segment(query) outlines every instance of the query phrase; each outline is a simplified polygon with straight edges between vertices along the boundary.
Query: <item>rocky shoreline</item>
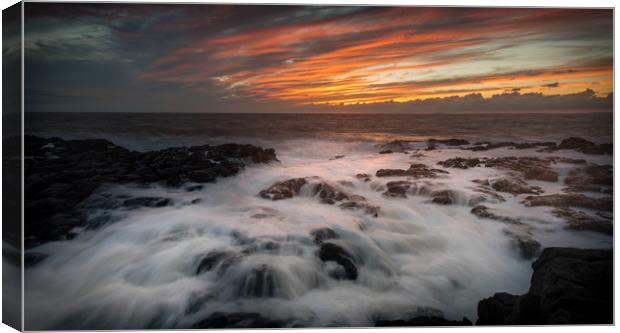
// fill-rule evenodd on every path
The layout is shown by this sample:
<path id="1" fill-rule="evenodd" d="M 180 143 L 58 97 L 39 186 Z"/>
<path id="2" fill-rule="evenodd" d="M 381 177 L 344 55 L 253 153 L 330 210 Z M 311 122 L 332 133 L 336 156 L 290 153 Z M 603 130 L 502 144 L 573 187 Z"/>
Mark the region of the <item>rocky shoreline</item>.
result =
<path id="1" fill-rule="evenodd" d="M 491 204 L 505 202 L 507 197 L 522 195 L 520 203 L 525 207 L 548 207 L 556 217 L 566 220 L 566 229 L 592 231 L 613 236 L 613 167 L 564 158 L 510 157 L 454 157 L 438 162 L 438 167 L 415 162 L 403 169 L 379 169 L 373 174 L 359 172 L 352 181 L 331 181 L 315 176 L 283 179 L 255 194 L 263 200 L 279 201 L 305 196 L 321 203 L 375 218 L 381 218 L 381 207 L 355 191 L 354 181 L 363 182 L 390 200 L 401 200 L 411 196 L 427 197 L 430 204 L 465 206 L 476 218 L 496 221 L 505 225 L 504 231 L 523 260 L 534 260 L 530 290 L 524 295 L 496 294 L 479 302 L 477 325 L 608 324 L 613 322 L 613 251 L 564 248 L 545 248 L 533 237 L 528 225 L 516 218 L 496 212 Z M 234 176 L 249 165 L 277 163 L 276 151 L 249 145 L 233 144 L 171 148 L 146 152 L 131 151 L 103 139 L 71 140 L 25 136 L 25 247 L 31 248 L 49 241 L 73 239 L 71 230 L 78 226 L 99 227 L 109 221 L 88 221 L 86 209 L 106 207 L 128 209 L 167 207 L 172 204 L 172 199 L 152 196 L 103 198 L 100 202 L 90 197 L 103 185 L 114 184 L 156 185 L 192 192 L 222 177 Z M 570 149 L 586 154 L 611 154 L 612 144 L 596 144 L 580 138 L 569 138 L 557 144 L 552 142 L 528 143 L 471 143 L 461 139 L 428 140 L 426 150 L 431 151 L 448 147 L 462 150 L 483 151 L 502 148 L 515 149 L 535 149 L 548 152 Z M 335 267 L 330 277 L 337 280 L 356 281 L 361 267 L 352 253 L 338 243 L 339 233 L 329 228 L 311 230 L 309 237 L 316 247 L 315 254 L 320 261 Z M 265 318 L 257 313 L 227 313 L 217 312 L 196 322 L 191 328 L 258 328 L 291 327 L 291 321 L 281 321 Z M 459 188 L 434 189 L 426 183 L 430 180 L 442 180 L 456 170 L 485 167 L 509 172 L 503 177 L 473 180 L 474 195 L 466 194 Z M 374 326 L 465 326 L 475 324 L 467 318 L 448 321 L 436 310 L 419 316 L 397 320 L 375 319 Z M 224 271 L 239 258 L 238 254 L 213 251 L 198 259 L 195 274 L 199 275 L 212 270 Z M 378 147 L 379 154 L 402 153 L 415 157 L 422 155 L 406 141 L 393 141 Z M 555 183 L 564 181 L 563 193 L 548 194 L 540 187 L 532 185 L 528 181 Z M 270 243 L 261 248 L 248 247 L 242 254 L 276 250 L 279 243 Z M 269 284 L 269 270 L 265 267 L 254 270 L 256 280 Z M 562 177 L 552 167 L 557 163 L 574 165 L 566 177 Z M 31 253 L 26 255 L 26 265 L 35 265 L 46 257 Z M 272 297 L 273 293 L 262 289 L 252 297 Z M 270 217 L 269 212 L 251 216 L 256 219 Z M 601 195 L 589 196 L 581 192 L 594 192 Z"/>
<path id="2" fill-rule="evenodd" d="M 218 177 L 228 177 L 236 174 L 249 164 L 264 164 L 278 161 L 274 150 L 261 148 L 250 145 L 228 144 L 213 146 L 206 145 L 190 147 L 170 148 L 157 151 L 142 152 L 130 151 L 103 139 L 79 140 L 65 140 L 58 138 L 43 138 L 27 135 L 24 139 L 25 163 L 25 243 L 26 249 L 48 241 L 72 238 L 70 230 L 77 226 L 83 226 L 86 221 L 80 206 L 100 185 L 129 183 L 142 184 L 160 184 L 164 186 L 179 188 L 183 187 L 188 191 L 199 189 L 201 184 L 214 182 Z M 122 202 L 124 206 L 156 206 L 167 205 L 164 198 L 135 198 Z"/>

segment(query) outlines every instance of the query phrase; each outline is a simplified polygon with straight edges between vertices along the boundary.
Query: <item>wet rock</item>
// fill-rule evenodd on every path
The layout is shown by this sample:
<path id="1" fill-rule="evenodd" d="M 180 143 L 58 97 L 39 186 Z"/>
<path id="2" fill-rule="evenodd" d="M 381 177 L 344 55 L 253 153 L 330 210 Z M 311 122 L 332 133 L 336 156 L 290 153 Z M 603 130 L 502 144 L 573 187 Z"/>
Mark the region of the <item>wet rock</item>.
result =
<path id="1" fill-rule="evenodd" d="M 387 149 L 389 150 L 382 150 L 378 153 L 381 154 L 392 154 L 393 152 L 394 151 Z"/>
<path id="2" fill-rule="evenodd" d="M 540 252 L 541 248 L 541 244 L 536 240 L 529 235 L 524 233 L 520 233 L 518 234 L 508 230 L 504 230 L 504 233 L 512 238 L 512 243 L 514 247 L 518 249 L 519 254 L 523 259 L 530 260 L 536 257 Z"/>
<path id="3" fill-rule="evenodd" d="M 564 208 L 577 207 L 603 211 L 613 211 L 613 200 L 610 198 L 594 198 L 579 194 L 551 194 L 553 195 L 535 196 L 530 196 L 526 197 L 524 203 L 530 206 L 547 206 Z"/>
<path id="4" fill-rule="evenodd" d="M 490 185 L 495 191 L 510 193 L 514 195 L 523 194 L 538 194 L 543 193 L 542 189 L 535 186 L 531 186 L 524 181 L 518 178 L 510 177 L 502 177 L 502 178 L 491 180 L 489 180 Z"/>
<path id="5" fill-rule="evenodd" d="M 312 190 L 312 194 L 319 197 L 322 203 L 331 204 L 345 200 L 349 200 L 349 195 L 340 189 L 326 182 L 320 182 L 313 185 Z"/>
<path id="6" fill-rule="evenodd" d="M 587 191 L 611 194 L 613 193 L 613 167 L 609 165 L 602 165 L 592 164 L 582 168 L 577 168 L 570 170 L 563 182 L 568 186 L 563 190 L 570 192 L 585 192 Z"/>
<path id="7" fill-rule="evenodd" d="M 438 162 L 437 164 L 447 168 L 455 168 L 466 169 L 476 167 L 483 163 L 485 161 L 478 158 L 467 158 L 455 157 L 457 158 L 452 158 L 442 161 Z"/>
<path id="8" fill-rule="evenodd" d="M 523 175 L 526 180 L 535 180 L 551 182 L 557 182 L 559 177 L 558 173 L 554 171 L 545 168 L 537 167 L 533 167 L 523 172 Z"/>
<path id="9" fill-rule="evenodd" d="M 234 328 L 282 328 L 284 324 L 278 321 L 266 318 L 257 313 L 249 313 L 235 312 L 229 313 L 215 312 L 205 319 L 200 321 L 192 326 L 193 329 L 211 329 Z"/>
<path id="10" fill-rule="evenodd" d="M 376 177 L 388 177 L 407 176 L 415 178 L 437 178 L 441 174 L 448 174 L 448 172 L 444 170 L 438 169 L 430 169 L 427 165 L 414 163 L 410 165 L 409 169 L 405 170 L 401 169 L 381 169 L 376 172 Z"/>
<path id="11" fill-rule="evenodd" d="M 386 184 L 387 190 L 382 194 L 385 196 L 391 198 L 407 198 L 407 193 L 412 184 L 411 182 L 407 181 L 391 181 Z"/>
<path id="12" fill-rule="evenodd" d="M 301 189 L 307 182 L 305 178 L 295 178 L 284 181 L 278 182 L 273 185 L 267 189 L 260 191 L 259 196 L 265 199 L 275 200 L 279 200 L 291 198 L 299 193 Z"/>
<path id="13" fill-rule="evenodd" d="M 473 208 L 470 212 L 480 218 L 490 219 L 506 223 L 522 225 L 524 224 L 517 219 L 505 216 L 501 216 L 494 213 L 489 210 L 489 208 L 483 205 L 478 205 Z"/>
<path id="14" fill-rule="evenodd" d="M 146 207 L 155 208 L 160 207 L 164 207 L 169 205 L 173 202 L 169 198 L 153 197 L 138 197 L 136 198 L 128 199 L 123 202 L 123 206 L 129 208 Z"/>
<path id="15" fill-rule="evenodd" d="M 190 147 L 170 148 L 158 151 L 142 152 L 130 151 L 103 139 L 78 140 L 65 140 L 58 138 L 43 138 L 27 135 L 23 137 L 26 158 L 24 162 L 25 196 L 26 213 L 24 217 L 27 247 L 33 246 L 47 241 L 64 239 L 66 234 L 72 229 L 85 223 L 81 209 L 82 202 L 97 190 L 101 185 L 111 183 L 136 183 L 140 184 L 155 183 L 177 187 L 189 183 L 198 183 L 211 182 L 220 177 L 225 177 L 233 175 L 246 166 L 246 161 L 256 163 L 266 163 L 277 161 L 275 151 L 248 145 L 229 144 L 218 146 L 207 145 Z M 153 201 L 145 204 L 161 204 Z"/>
<path id="16" fill-rule="evenodd" d="M 339 237 L 338 235 L 333 229 L 329 228 L 318 228 L 320 229 L 315 229 L 310 232 L 310 234 L 313 238 L 315 244 L 320 245 L 326 240 L 334 239 L 338 239 Z"/>
<path id="17" fill-rule="evenodd" d="M 609 143 L 607 144 L 596 144 L 590 141 L 586 140 L 582 138 L 575 137 L 571 137 L 563 140 L 557 147 L 560 150 L 565 149 L 569 149 L 578 151 L 587 154 L 613 154 L 613 145 Z"/>
<path id="18" fill-rule="evenodd" d="M 432 202 L 433 203 L 444 205 L 450 205 L 455 203 L 456 199 L 456 194 L 451 190 L 443 190 L 439 191 L 436 191 L 430 194 L 433 197 Z"/>
<path id="19" fill-rule="evenodd" d="M 371 180 L 371 176 L 365 173 L 358 173 L 355 177 L 358 179 L 363 180 L 365 182 L 369 182 Z"/>
<path id="20" fill-rule="evenodd" d="M 230 258 L 234 256 L 234 252 L 224 251 L 215 251 L 209 253 L 205 256 L 201 258 L 197 266 L 195 273 L 197 275 L 207 271 L 211 271 L 217 264 L 221 263 L 224 259 Z"/>
<path id="21" fill-rule="evenodd" d="M 260 192 L 258 195 L 265 199 L 278 200 L 290 198 L 300 193 L 302 187 L 306 186 L 309 190 L 311 195 L 318 198 L 321 203 L 330 205 L 338 203 L 340 208 L 352 210 L 362 210 L 367 214 L 377 217 L 378 215 L 379 207 L 371 204 L 363 196 L 352 194 L 340 186 L 325 181 L 318 177 L 308 177 L 306 178 L 296 178 L 276 183 L 269 188 Z"/>
<path id="22" fill-rule="evenodd" d="M 570 324 L 613 324 L 613 255 L 612 250 L 598 250 L 567 248 L 545 248 L 537 260 L 532 263 L 533 272 L 529 290 L 526 294 L 519 296 L 503 293 L 499 293 L 478 303 L 478 325 L 547 325 Z"/>
<path id="23" fill-rule="evenodd" d="M 326 262 L 335 262 L 343 268 L 345 272 L 345 278 L 349 280 L 356 280 L 358 275 L 358 271 L 354 260 L 349 253 L 348 253 L 341 247 L 332 243 L 323 243 L 320 247 L 318 254 L 321 261 Z"/>
<path id="24" fill-rule="evenodd" d="M 593 231 L 609 235 L 613 235 L 613 224 L 611 220 L 613 217 L 607 219 L 594 217 L 591 216 L 582 211 L 578 211 L 568 208 L 557 208 L 552 211 L 553 215 L 563 219 L 566 221 L 568 229 L 582 231 Z"/>
<path id="25" fill-rule="evenodd" d="M 395 140 L 382 144 L 378 146 L 384 154 L 388 152 L 386 151 L 390 151 L 391 153 L 396 152 L 402 153 L 406 152 L 411 149 L 410 148 L 410 143 L 409 141 L 399 140 Z"/>
<path id="26" fill-rule="evenodd" d="M 428 142 L 432 142 L 434 143 L 441 144 L 449 146 L 456 146 L 469 145 L 470 143 L 469 141 L 461 139 L 429 139 Z"/>

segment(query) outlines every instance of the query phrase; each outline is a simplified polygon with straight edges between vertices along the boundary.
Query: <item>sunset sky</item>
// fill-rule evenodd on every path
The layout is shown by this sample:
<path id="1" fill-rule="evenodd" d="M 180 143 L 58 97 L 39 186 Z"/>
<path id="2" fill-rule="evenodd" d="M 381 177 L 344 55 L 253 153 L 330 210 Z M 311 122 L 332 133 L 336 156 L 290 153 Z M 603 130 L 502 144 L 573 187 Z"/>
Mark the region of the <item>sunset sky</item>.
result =
<path id="1" fill-rule="evenodd" d="M 546 95 L 572 95 L 591 89 L 596 97 L 604 98 L 613 91 L 613 14 L 612 10 L 372 7 L 178 5 L 42 4 L 26 3 L 26 111 L 77 111 L 248 112 L 289 111 L 310 106 L 386 102 L 402 102 L 478 93 L 487 99 L 493 95 L 540 93 Z"/>

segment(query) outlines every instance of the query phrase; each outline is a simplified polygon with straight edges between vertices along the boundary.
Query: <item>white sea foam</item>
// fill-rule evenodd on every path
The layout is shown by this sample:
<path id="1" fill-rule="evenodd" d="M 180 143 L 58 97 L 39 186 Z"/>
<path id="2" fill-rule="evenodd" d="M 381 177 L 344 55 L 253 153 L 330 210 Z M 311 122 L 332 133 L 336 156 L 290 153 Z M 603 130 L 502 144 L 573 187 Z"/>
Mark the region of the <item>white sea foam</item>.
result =
<path id="1" fill-rule="evenodd" d="M 417 181 L 435 190 L 452 189 L 458 193 L 456 204 L 447 206 L 432 204 L 428 196 L 411 195 L 407 198 L 385 198 L 376 187 L 396 178 L 374 179 L 369 183 L 354 177 L 359 173 L 374 174 L 380 168 L 406 168 L 413 162 L 435 166 L 437 161 L 456 156 L 529 156 L 550 155 L 527 150 L 499 149 L 482 153 L 452 149 L 424 152 L 424 158 L 399 153 L 380 155 L 370 142 L 337 142 L 310 140 L 274 142 L 281 163 L 249 167 L 237 176 L 221 179 L 199 191 L 188 192 L 159 187 L 117 186 L 102 188 L 98 195 L 139 197 L 154 196 L 171 198 L 175 205 L 161 208 L 119 209 L 92 209 L 91 214 L 113 213 L 111 223 L 97 229 L 80 229 L 74 240 L 47 243 L 31 250 L 50 256 L 26 272 L 26 329 L 186 328 L 215 312 L 253 312 L 294 325 L 315 326 L 367 326 L 380 319 L 401 319 L 410 317 L 428 307 L 439 309 L 450 319 L 476 318 L 477 301 L 500 291 L 518 294 L 527 290 L 531 273 L 530 261 L 522 259 L 503 230 L 508 226 L 498 221 L 480 219 L 470 213 L 469 199 L 477 194 L 473 180 L 495 177 L 506 173 L 493 168 L 454 169 L 444 178 Z M 551 215 L 548 208 L 523 206 L 523 196 L 507 195 L 504 203 L 484 203 L 501 215 L 518 218 L 532 227 L 533 237 L 545 246 L 568 246 L 594 248 L 612 247 L 612 237 L 594 233 L 566 231 L 564 222 Z M 287 200 L 273 201 L 260 198 L 257 194 L 277 181 L 315 175 L 329 182 L 350 181 L 354 187 L 346 189 L 381 207 L 378 217 L 321 203 L 307 193 Z M 330 241 L 344 248 L 354 258 L 359 274 L 355 281 L 333 279 L 329 274 L 341 268 L 330 262 L 321 262 L 309 232 L 322 227 L 332 228 L 340 237 Z M 196 275 L 200 258 L 213 251 L 228 251 L 236 257 L 228 269 L 216 269 Z M 562 183 L 531 182 L 549 193 L 560 192 Z M 553 167 L 564 177 L 571 165 L 558 164 Z M 590 161 L 610 164 L 609 157 L 587 157 Z M 561 152 L 568 157 L 584 157 L 574 152 Z M 194 199 L 202 199 L 200 203 L 190 204 Z M 338 159 L 328 159 L 337 155 L 346 155 Z"/>

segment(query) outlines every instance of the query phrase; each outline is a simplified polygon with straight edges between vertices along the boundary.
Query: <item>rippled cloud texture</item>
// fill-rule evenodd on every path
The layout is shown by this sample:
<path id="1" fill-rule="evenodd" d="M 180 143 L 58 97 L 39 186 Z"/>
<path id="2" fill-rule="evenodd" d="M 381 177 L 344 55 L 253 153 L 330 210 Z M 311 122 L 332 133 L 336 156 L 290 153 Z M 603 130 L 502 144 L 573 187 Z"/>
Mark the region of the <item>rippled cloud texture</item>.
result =
<path id="1" fill-rule="evenodd" d="M 60 4 L 26 3 L 26 111 L 177 112 L 283 112 L 287 111 L 404 112 L 483 111 L 611 110 L 613 58 L 613 11 L 601 9 L 534 9 L 367 7 L 102 4 Z"/>

